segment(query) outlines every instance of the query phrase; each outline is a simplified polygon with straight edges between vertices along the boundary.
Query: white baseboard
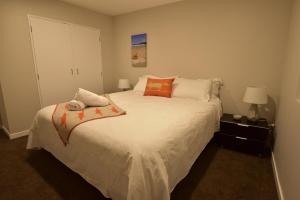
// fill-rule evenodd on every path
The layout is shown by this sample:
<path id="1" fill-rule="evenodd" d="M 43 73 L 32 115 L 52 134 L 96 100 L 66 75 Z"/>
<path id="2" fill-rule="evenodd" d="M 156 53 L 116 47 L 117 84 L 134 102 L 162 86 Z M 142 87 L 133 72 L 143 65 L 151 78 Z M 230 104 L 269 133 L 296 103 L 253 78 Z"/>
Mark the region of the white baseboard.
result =
<path id="1" fill-rule="evenodd" d="M 281 185 L 281 183 L 279 177 L 278 171 L 275 158 L 273 152 L 272 153 L 272 164 L 274 176 L 275 180 L 276 186 L 277 191 L 279 200 L 285 200 L 283 192 Z"/>
<path id="2" fill-rule="evenodd" d="M 29 134 L 29 130 L 24 130 L 24 131 L 13 133 L 10 134 L 9 137 L 11 140 L 14 139 L 16 139 L 24 136 L 28 136 Z"/>
<path id="3" fill-rule="evenodd" d="M 6 127 L 2 125 L 2 127 L 1 127 L 8 137 L 10 138 L 10 135 L 9 137 L 10 133 Z"/>
<path id="4" fill-rule="evenodd" d="M 12 133 L 10 133 L 8 129 L 6 127 L 2 126 L 2 128 L 9 138 L 10 140 L 19 138 L 20 137 L 26 136 L 29 135 L 29 130 L 25 130 L 20 132 Z"/>

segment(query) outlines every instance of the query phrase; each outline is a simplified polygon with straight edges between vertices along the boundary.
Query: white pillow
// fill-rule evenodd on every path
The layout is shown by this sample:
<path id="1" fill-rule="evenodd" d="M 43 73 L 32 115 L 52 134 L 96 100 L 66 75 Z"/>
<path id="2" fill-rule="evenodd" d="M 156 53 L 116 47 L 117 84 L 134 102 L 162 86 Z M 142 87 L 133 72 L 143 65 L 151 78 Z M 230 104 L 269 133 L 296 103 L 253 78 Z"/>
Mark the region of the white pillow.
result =
<path id="1" fill-rule="evenodd" d="M 220 78 L 215 78 L 213 79 L 212 80 L 212 84 L 211 93 L 211 97 L 215 97 L 220 98 L 220 90 L 223 85 L 223 80 Z"/>
<path id="2" fill-rule="evenodd" d="M 133 90 L 136 91 L 144 92 L 146 87 L 147 81 L 148 78 L 161 79 L 167 79 L 174 78 L 174 79 L 178 77 L 179 76 L 163 77 L 159 77 L 152 75 L 146 75 L 139 77 L 139 79 Z"/>
<path id="3" fill-rule="evenodd" d="M 174 97 L 191 98 L 200 100 L 209 101 L 211 96 L 212 81 L 209 79 L 194 79 L 176 78 L 174 82 L 173 94 L 173 98 Z"/>
<path id="4" fill-rule="evenodd" d="M 109 100 L 106 97 L 100 96 L 96 94 L 89 91 L 85 90 L 81 88 L 80 87 L 74 98 L 75 100 L 80 101 L 86 105 L 89 106 L 107 106 L 109 104 Z"/>

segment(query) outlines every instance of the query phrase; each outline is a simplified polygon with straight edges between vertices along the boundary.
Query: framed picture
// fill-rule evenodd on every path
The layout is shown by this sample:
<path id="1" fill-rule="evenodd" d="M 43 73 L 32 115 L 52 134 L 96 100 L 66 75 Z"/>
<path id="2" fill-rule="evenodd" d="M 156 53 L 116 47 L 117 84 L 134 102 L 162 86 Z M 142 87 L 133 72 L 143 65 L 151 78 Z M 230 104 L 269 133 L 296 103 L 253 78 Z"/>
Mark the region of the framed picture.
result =
<path id="1" fill-rule="evenodd" d="M 131 56 L 132 66 L 135 67 L 146 67 L 147 63 L 147 54 L 146 50 L 147 46 L 147 34 L 145 33 L 141 34 L 133 35 L 131 37 Z"/>

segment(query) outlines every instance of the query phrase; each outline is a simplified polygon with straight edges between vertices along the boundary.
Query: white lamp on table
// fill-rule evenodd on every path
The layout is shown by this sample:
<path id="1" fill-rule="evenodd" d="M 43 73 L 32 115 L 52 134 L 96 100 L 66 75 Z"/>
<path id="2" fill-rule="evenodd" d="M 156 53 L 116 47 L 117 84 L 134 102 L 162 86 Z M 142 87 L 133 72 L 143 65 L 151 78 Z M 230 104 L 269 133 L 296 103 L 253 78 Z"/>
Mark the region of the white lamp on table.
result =
<path id="1" fill-rule="evenodd" d="M 118 88 L 123 90 L 124 91 L 128 90 L 130 88 L 130 84 L 128 79 L 119 79 L 118 86 Z"/>
<path id="2" fill-rule="evenodd" d="M 247 116 L 248 120 L 253 121 L 257 121 L 258 118 L 259 120 L 258 105 L 260 105 L 267 104 L 268 100 L 268 98 L 266 88 L 262 87 L 248 86 L 245 92 L 243 99 L 244 102 L 252 104 L 251 105 L 249 108 L 248 114 Z"/>

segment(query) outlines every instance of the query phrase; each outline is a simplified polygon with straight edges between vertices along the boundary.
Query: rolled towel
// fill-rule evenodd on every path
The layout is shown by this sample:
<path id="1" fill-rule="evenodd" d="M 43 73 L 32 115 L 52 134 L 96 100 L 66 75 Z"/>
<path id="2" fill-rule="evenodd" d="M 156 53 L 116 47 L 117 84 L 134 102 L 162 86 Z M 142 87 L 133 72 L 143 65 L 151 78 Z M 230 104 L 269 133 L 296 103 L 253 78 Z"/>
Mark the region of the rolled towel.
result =
<path id="1" fill-rule="evenodd" d="M 86 106 L 83 102 L 76 100 L 70 100 L 72 101 L 68 102 L 67 106 L 68 110 L 73 111 L 78 111 L 83 110 Z"/>
<path id="2" fill-rule="evenodd" d="M 74 98 L 74 99 L 82 102 L 87 106 L 107 106 L 109 104 L 109 100 L 106 97 L 100 96 L 96 94 L 89 91 L 85 90 L 81 88 L 79 88 L 79 89 Z"/>

